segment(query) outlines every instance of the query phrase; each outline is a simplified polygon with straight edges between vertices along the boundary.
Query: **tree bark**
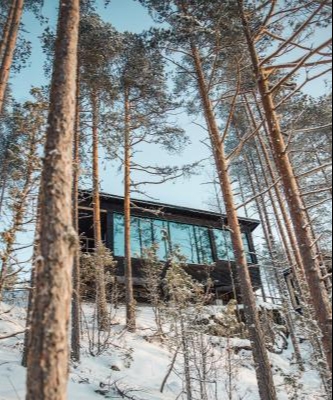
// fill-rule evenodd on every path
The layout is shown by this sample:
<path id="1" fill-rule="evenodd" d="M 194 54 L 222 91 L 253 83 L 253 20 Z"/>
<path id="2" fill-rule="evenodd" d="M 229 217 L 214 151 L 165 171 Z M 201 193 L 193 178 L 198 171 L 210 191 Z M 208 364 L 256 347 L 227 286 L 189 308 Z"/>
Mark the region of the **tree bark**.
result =
<path id="1" fill-rule="evenodd" d="M 33 254 L 32 261 L 32 265 L 30 283 L 30 288 L 28 298 L 27 317 L 26 324 L 26 328 L 24 340 L 24 344 L 22 360 L 22 366 L 27 368 L 28 362 L 28 351 L 29 353 L 31 335 L 30 333 L 32 322 L 32 315 L 34 296 L 35 291 L 36 275 L 36 262 L 40 254 L 40 220 L 41 198 L 41 188 L 39 188 L 39 192 L 38 197 L 36 211 L 36 218 L 35 233 Z"/>
<path id="2" fill-rule="evenodd" d="M 91 96 L 92 113 L 93 123 L 92 135 L 93 139 L 93 211 L 94 233 L 95 243 L 96 265 L 96 300 L 98 325 L 99 329 L 105 331 L 109 329 L 109 315 L 107 306 L 105 277 L 104 266 L 100 256 L 103 245 L 101 221 L 100 194 L 99 154 L 99 145 L 98 126 L 99 110 L 97 92 L 93 88 Z"/>
<path id="3" fill-rule="evenodd" d="M 287 202 L 289 206 L 290 213 L 296 234 L 297 240 L 301 253 L 305 270 L 305 274 L 310 288 L 312 303 L 315 310 L 317 320 L 323 335 L 323 344 L 328 363 L 332 372 L 332 311 L 325 286 L 322 280 L 320 268 L 316 255 L 313 250 L 313 243 L 311 239 L 312 235 L 308 226 L 308 221 L 296 178 L 290 161 L 280 123 L 276 110 L 273 97 L 271 93 L 268 78 L 260 66 L 260 61 L 254 43 L 249 25 L 244 9 L 243 0 L 239 0 L 242 21 L 247 42 L 261 97 L 273 148 L 275 161 L 280 175 L 282 179 Z"/>
<path id="4" fill-rule="evenodd" d="M 10 30 L 12 25 L 15 9 L 17 0 L 12 0 L 8 13 L 6 21 L 3 29 L 1 42 L 0 43 L 0 60 L 2 60 L 4 52 L 7 46 L 10 33 Z"/>
<path id="5" fill-rule="evenodd" d="M 214 113 L 203 71 L 199 52 L 192 41 L 191 48 L 194 61 L 199 90 L 205 114 L 206 121 L 209 128 L 210 136 L 220 183 L 226 206 L 228 221 L 231 231 L 233 246 L 235 251 L 238 273 L 240 280 L 243 300 L 245 308 L 245 313 L 252 343 L 257 375 L 259 391 L 262 400 L 276 400 L 277 396 L 270 363 L 260 322 L 245 252 L 242 238 L 242 234 L 235 206 L 233 191 L 228 170 L 229 166 L 227 161 L 224 147 Z"/>
<path id="6" fill-rule="evenodd" d="M 295 357 L 298 365 L 301 371 L 304 371 L 304 364 L 296 334 L 292 315 L 296 311 L 292 311 L 293 308 L 290 299 L 288 302 L 288 297 L 286 283 L 282 276 L 283 272 L 276 262 L 277 258 L 276 250 L 276 244 L 274 239 L 273 230 L 265 200 L 263 195 L 261 202 L 261 206 L 258 198 L 257 205 L 258 209 L 262 208 L 262 215 L 264 226 L 264 233 L 270 256 L 272 260 L 274 275 L 280 295 L 281 295 L 282 303 L 286 313 L 285 317 L 295 353 Z M 271 191 L 270 190 L 269 195 L 270 201 L 278 226 L 282 238 L 284 238 L 285 233 L 280 219 L 278 210 Z M 262 174 L 264 178 L 267 187 L 269 187 L 269 182 L 265 174 L 266 170 L 264 167 L 260 152 L 255 142 L 255 147 Z M 288 261 L 291 262 L 288 250 L 289 247 L 287 242 L 283 239 L 284 248 Z M 258 174 L 256 172 L 256 182 L 260 191 L 260 182 Z"/>
<path id="7" fill-rule="evenodd" d="M 78 0 L 61 0 L 54 62 L 54 68 L 51 87 L 50 107 L 41 186 L 40 235 L 40 255 L 36 263 L 36 286 L 32 314 L 31 337 L 28 356 L 27 387 L 26 400 L 67 400 L 68 363 L 69 357 L 69 325 L 72 290 L 71 282 L 74 250 L 78 244 L 77 236 L 72 225 L 72 149 L 75 115 L 76 80 L 78 34 L 80 9 Z"/>
<path id="8" fill-rule="evenodd" d="M 81 336 L 80 337 L 81 319 L 81 307 L 80 284 L 80 247 L 78 246 L 74 255 L 73 270 L 73 286 L 72 309 L 72 320 L 71 343 L 71 356 L 73 361 L 80 362 Z M 79 192 L 80 164 L 81 163 L 80 156 L 80 75 L 79 64 L 78 62 L 77 73 L 77 83 L 76 106 L 76 112 L 74 136 L 73 163 L 73 225 L 76 232 L 79 236 Z"/>
<path id="9" fill-rule="evenodd" d="M 129 96 L 130 94 L 129 89 L 125 86 L 125 104 L 124 102 L 125 110 L 125 177 L 124 181 L 125 189 L 124 187 L 125 195 L 124 203 L 125 223 L 125 270 L 126 294 L 127 328 L 133 332 L 136 330 L 136 304 L 134 296 L 133 283 L 132 261 L 131 242 L 131 156 L 131 109 Z"/>
<path id="10" fill-rule="evenodd" d="M 15 8 L 9 33 L 7 42 L 2 61 L 0 72 L 0 116 L 3 111 L 4 101 L 12 64 L 19 30 L 23 11 L 24 4 L 24 0 L 15 0 Z"/>

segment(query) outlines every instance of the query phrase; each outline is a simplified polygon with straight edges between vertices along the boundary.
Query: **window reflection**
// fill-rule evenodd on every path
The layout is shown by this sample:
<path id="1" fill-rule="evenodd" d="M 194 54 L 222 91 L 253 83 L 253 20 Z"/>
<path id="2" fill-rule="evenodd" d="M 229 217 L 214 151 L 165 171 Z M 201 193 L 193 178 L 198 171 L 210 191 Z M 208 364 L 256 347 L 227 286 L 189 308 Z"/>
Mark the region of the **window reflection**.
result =
<path id="1" fill-rule="evenodd" d="M 124 257 L 125 253 L 125 235 L 124 220 L 124 216 L 120 214 L 114 214 L 114 254 L 115 256 Z"/>
<path id="2" fill-rule="evenodd" d="M 235 257 L 232 242 L 231 235 L 230 231 L 220 230 L 215 229 L 214 231 L 214 235 L 217 249 L 217 255 L 219 260 L 231 261 L 235 261 Z"/>
<path id="3" fill-rule="evenodd" d="M 171 240 L 173 249 L 174 251 L 177 247 L 182 254 L 182 255 L 186 257 L 188 263 L 195 264 L 199 264 L 197 251 L 195 239 L 194 234 L 194 227 L 188 225 L 177 223 L 170 223 Z"/>
<path id="4" fill-rule="evenodd" d="M 160 260 L 167 260 L 170 252 L 170 236 L 167 222 L 159 220 L 152 220 L 153 234 L 153 243 L 158 246 L 157 249 L 157 256 L 158 256 Z"/>
<path id="5" fill-rule="evenodd" d="M 210 236 L 209 229 L 204 227 L 194 227 L 195 229 L 197 247 L 198 255 L 198 263 L 201 264 L 211 264 L 214 262 L 212 249 L 212 245 Z"/>
<path id="6" fill-rule="evenodd" d="M 230 231 L 222 230 L 216 230 L 215 228 L 214 233 L 217 249 L 218 259 L 228 261 L 235 261 L 235 256 L 233 248 L 232 240 Z M 245 233 L 243 233 L 242 236 L 245 251 L 246 253 L 248 263 L 253 263 L 253 257 L 251 253 L 250 245 L 248 235 Z"/>
<path id="7" fill-rule="evenodd" d="M 251 252 L 249 239 L 248 234 L 244 233 L 242 234 L 244 246 L 247 258 L 247 260 L 249 263 L 253 263 L 254 262 L 254 258 L 252 253 Z"/>
<path id="8" fill-rule="evenodd" d="M 212 247 L 212 240 L 215 240 L 218 260 L 235 262 L 235 258 L 230 231 L 214 229 L 210 230 L 209 228 L 148 218 L 131 217 L 131 249 L 133 258 L 142 258 L 145 251 L 155 245 L 157 249 L 157 255 L 160 260 L 167 260 L 171 251 L 177 248 L 186 258 L 188 263 L 201 265 L 214 263 L 214 259 Z M 124 257 L 125 253 L 125 242 L 124 215 L 120 214 L 114 214 L 114 255 L 120 257 Z M 250 251 L 250 246 L 248 234 L 243 233 L 243 240 L 248 262 L 253 263 L 253 256 Z"/>

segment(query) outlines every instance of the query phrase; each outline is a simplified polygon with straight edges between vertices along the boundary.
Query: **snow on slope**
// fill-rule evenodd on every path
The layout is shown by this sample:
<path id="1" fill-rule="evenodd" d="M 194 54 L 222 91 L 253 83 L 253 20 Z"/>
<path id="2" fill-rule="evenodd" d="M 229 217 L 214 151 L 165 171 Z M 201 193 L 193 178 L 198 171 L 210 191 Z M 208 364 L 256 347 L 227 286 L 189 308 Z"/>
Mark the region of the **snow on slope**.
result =
<path id="1" fill-rule="evenodd" d="M 148 307 L 140 306 L 138 316 L 138 324 L 139 328 L 137 334 L 132 334 L 124 331 L 124 309 L 119 310 L 117 317 L 118 325 L 114 327 L 110 342 L 110 346 L 101 356 L 95 357 L 89 354 L 87 336 L 83 343 L 83 356 L 81 365 L 71 365 L 68 400 L 103 400 L 105 397 L 95 391 L 107 392 L 109 384 L 116 383 L 123 390 L 131 389 L 129 393 L 136 400 L 175 400 L 183 390 L 182 378 L 173 373 L 170 377 L 163 394 L 160 393 L 161 384 L 169 368 L 172 357 L 167 347 L 147 339 L 154 325 L 153 311 Z M 24 368 L 20 366 L 23 338 L 23 334 L 0 341 L 0 400 L 17 400 L 25 398 L 25 380 L 26 372 Z M 255 374 L 250 353 L 243 350 L 240 354 L 240 366 L 238 374 L 238 391 L 235 395 L 235 400 L 259 400 Z M 279 391 L 279 400 L 289 400 L 293 398 L 291 393 L 286 392 L 285 380 L 295 375 L 296 371 L 295 367 L 291 365 L 292 357 L 291 345 L 288 350 L 281 356 L 271 355 L 272 363 L 274 367 L 276 384 Z M 25 314 L 24 309 L 17 307 L 13 308 L 7 304 L 0 303 L 0 337 L 24 330 Z M 316 400 L 323 399 L 320 390 L 320 381 L 316 373 L 308 367 L 307 371 L 299 382 L 303 384 L 298 400 Z M 218 387 L 218 400 L 227 400 L 224 383 L 222 381 Z M 248 341 L 231 340 L 233 346 L 249 345 Z M 88 317 L 92 315 L 93 307 L 85 306 L 85 313 Z M 110 398 L 121 398 L 110 392 Z M 221 365 L 221 377 L 223 377 L 223 359 Z M 305 358 L 310 356 L 305 347 Z M 180 363 L 176 369 L 182 369 Z M 211 399 L 216 400 L 215 396 Z"/>

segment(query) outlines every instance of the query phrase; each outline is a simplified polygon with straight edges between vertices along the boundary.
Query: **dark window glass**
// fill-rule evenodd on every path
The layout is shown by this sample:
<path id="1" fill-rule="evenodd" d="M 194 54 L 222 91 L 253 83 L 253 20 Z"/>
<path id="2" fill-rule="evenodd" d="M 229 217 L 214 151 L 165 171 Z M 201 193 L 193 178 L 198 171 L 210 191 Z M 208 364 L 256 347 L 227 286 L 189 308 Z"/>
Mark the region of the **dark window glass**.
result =
<path id="1" fill-rule="evenodd" d="M 226 261 L 235 261 L 235 257 L 234 252 L 231 235 L 231 231 L 214 230 L 214 234 L 217 248 L 218 259 Z M 253 257 L 251 254 L 249 240 L 247 233 L 243 233 L 242 235 L 244 246 L 245 251 L 246 253 L 248 263 L 253 263 Z"/>
<path id="2" fill-rule="evenodd" d="M 152 221 L 151 219 L 147 219 L 139 218 L 139 223 L 140 239 L 141 251 L 142 249 L 141 255 L 143 255 L 143 251 L 152 248 L 154 242 L 153 241 Z"/>
<path id="3" fill-rule="evenodd" d="M 214 260 L 213 261 L 213 257 L 212 246 L 209 231 L 209 229 L 204 227 L 200 227 L 196 226 L 195 229 L 196 241 L 197 245 L 198 257 L 199 264 L 212 264 Z"/>
<path id="4" fill-rule="evenodd" d="M 249 240 L 248 234 L 244 233 L 242 234 L 244 246 L 247 258 L 247 260 L 249 263 L 253 263 L 254 262 L 254 258 L 252 254 L 251 253 L 250 245 Z"/>
<path id="5" fill-rule="evenodd" d="M 148 249 L 155 245 L 157 246 L 157 253 L 160 260 L 167 260 L 171 250 L 177 249 L 186 257 L 188 264 L 209 264 L 213 263 L 213 255 L 211 243 L 210 233 L 208 228 L 147 218 L 131 217 L 131 249 L 133 258 L 141 258 L 145 249 Z M 125 253 L 125 239 L 124 216 L 120 214 L 114 214 L 114 256 L 124 257 Z"/>
<path id="6" fill-rule="evenodd" d="M 199 264 L 198 255 L 195 238 L 194 226 L 170 222 L 170 228 L 172 247 L 174 250 L 178 248 L 182 255 L 186 257 L 188 263 L 195 264 Z"/>
<path id="7" fill-rule="evenodd" d="M 114 214 L 114 255 L 120 257 L 124 257 L 125 253 L 125 235 L 124 220 L 124 216 L 120 214 Z"/>
<path id="8" fill-rule="evenodd" d="M 141 222 L 139 218 L 133 217 L 131 219 L 131 253 L 133 258 L 141 258 L 142 240 L 142 232 L 140 228 L 140 224 Z"/>
<path id="9" fill-rule="evenodd" d="M 231 234 L 229 231 L 221 230 L 214 229 L 214 234 L 217 250 L 218 259 L 220 260 L 229 261 L 234 261 L 235 259 L 233 247 L 231 238 Z"/>
<path id="10" fill-rule="evenodd" d="M 158 220 L 152 220 L 153 232 L 153 238 L 154 244 L 158 246 L 157 249 L 157 254 L 160 260 L 167 260 L 170 252 L 170 238 L 168 226 L 168 223 L 164 221 Z"/>

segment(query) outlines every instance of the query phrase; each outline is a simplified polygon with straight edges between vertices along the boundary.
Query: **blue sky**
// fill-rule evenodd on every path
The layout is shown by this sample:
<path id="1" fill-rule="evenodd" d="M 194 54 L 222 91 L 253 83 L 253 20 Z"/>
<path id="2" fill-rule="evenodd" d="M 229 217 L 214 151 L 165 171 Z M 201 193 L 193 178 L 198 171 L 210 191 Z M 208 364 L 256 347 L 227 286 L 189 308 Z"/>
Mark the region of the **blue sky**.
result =
<path id="1" fill-rule="evenodd" d="M 25 27 L 27 39 L 33 43 L 33 51 L 29 67 L 22 71 L 19 75 L 13 76 L 11 81 L 15 97 L 18 101 L 23 101 L 29 97 L 29 91 L 32 86 L 39 86 L 48 83 L 48 79 L 44 77 L 43 70 L 44 56 L 38 39 L 44 29 L 31 13 L 26 13 L 23 20 Z M 203 184 L 210 179 L 205 171 L 202 176 L 196 176 L 188 180 L 181 179 L 174 183 L 168 183 L 162 186 L 146 188 L 149 195 L 163 202 L 198 208 L 207 208 L 207 202 L 213 196 L 213 191 L 207 190 L 207 186 Z M 140 32 L 150 27 L 153 23 L 147 12 L 137 1 L 129 0 L 112 0 L 110 5 L 105 9 L 103 0 L 97 0 L 98 11 L 104 20 L 110 22 L 120 31 Z M 142 157 L 148 158 L 153 163 L 180 165 L 186 163 L 191 163 L 208 156 L 208 151 L 204 145 L 199 142 L 205 138 L 206 133 L 191 123 L 185 115 L 179 118 L 179 124 L 186 130 L 191 137 L 192 143 L 180 157 L 172 157 L 155 148 L 147 151 Z M 123 191 L 122 176 L 111 164 L 103 161 L 102 170 L 102 189 L 110 193 L 122 195 Z M 55 26 L 57 18 L 57 0 L 45 0 L 43 14 L 49 18 L 51 25 Z"/>
<path id="2" fill-rule="evenodd" d="M 201 175 L 194 177 L 189 180 L 181 180 L 173 184 L 171 183 L 160 186 L 149 187 L 148 194 L 164 202 L 199 208 L 208 208 L 207 203 L 213 196 L 214 190 L 204 183 L 211 180 L 211 172 L 208 170 Z M 44 56 L 38 39 L 44 29 L 32 14 L 26 13 L 24 17 L 24 22 L 27 39 L 33 43 L 33 52 L 30 62 L 30 66 L 17 75 L 12 77 L 12 85 L 15 97 L 18 101 L 23 101 L 29 97 L 29 91 L 32 86 L 40 86 L 49 82 L 43 75 Z M 112 23 L 118 30 L 123 31 L 127 30 L 137 32 L 147 29 L 152 25 L 152 21 L 145 9 L 135 0 L 111 0 L 111 4 L 107 8 L 103 6 L 104 0 L 97 0 L 98 12 L 104 20 Z M 209 156 L 208 150 L 201 142 L 208 134 L 192 123 L 186 115 L 182 115 L 178 119 L 179 124 L 186 130 L 191 139 L 192 143 L 180 157 L 172 157 L 154 148 L 149 149 L 139 156 L 148 159 L 153 163 L 158 162 L 165 165 L 172 164 L 180 164 L 194 162 Z M 107 162 L 103 162 L 102 175 L 102 189 L 110 193 L 123 195 L 122 175 Z M 49 18 L 51 25 L 55 25 L 57 18 L 57 9 L 58 0 L 45 0 L 45 5 L 42 13 Z M 311 93 L 319 95 L 324 91 L 323 83 L 317 81 L 310 86 Z M 321 43 L 329 33 L 325 31 L 319 33 L 317 38 Z"/>

